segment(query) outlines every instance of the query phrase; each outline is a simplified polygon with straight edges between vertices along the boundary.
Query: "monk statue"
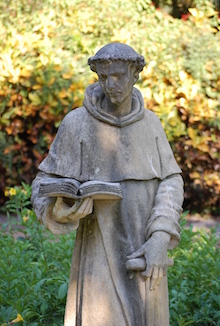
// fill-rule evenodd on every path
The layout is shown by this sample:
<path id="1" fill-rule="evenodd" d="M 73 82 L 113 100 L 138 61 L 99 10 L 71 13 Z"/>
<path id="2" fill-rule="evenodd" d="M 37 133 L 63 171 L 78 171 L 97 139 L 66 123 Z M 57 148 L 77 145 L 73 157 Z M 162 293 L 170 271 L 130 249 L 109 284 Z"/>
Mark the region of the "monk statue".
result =
<path id="1" fill-rule="evenodd" d="M 128 45 L 116 42 L 103 46 L 88 62 L 91 70 L 97 73 L 99 81 L 87 87 L 82 107 L 72 111 L 65 116 L 61 124 L 47 156 L 39 166 L 39 171 L 32 185 L 32 203 L 38 219 L 54 234 L 59 235 L 77 230 L 72 261 L 65 313 L 64 326 L 169 326 L 169 310 L 167 280 L 167 268 L 173 261 L 167 257 L 167 251 L 176 247 L 180 240 L 179 218 L 182 211 L 183 193 L 183 183 L 179 168 L 158 117 L 152 112 L 144 107 L 143 97 L 138 89 L 134 87 L 145 64 L 144 58 Z M 68 196 L 64 190 L 72 181 L 81 186 L 88 182 L 91 188 L 85 195 Z M 111 195 L 112 187 L 121 187 L 115 196 Z M 48 190 L 54 194 L 47 195 Z M 96 195 L 92 194 L 95 188 Z"/>

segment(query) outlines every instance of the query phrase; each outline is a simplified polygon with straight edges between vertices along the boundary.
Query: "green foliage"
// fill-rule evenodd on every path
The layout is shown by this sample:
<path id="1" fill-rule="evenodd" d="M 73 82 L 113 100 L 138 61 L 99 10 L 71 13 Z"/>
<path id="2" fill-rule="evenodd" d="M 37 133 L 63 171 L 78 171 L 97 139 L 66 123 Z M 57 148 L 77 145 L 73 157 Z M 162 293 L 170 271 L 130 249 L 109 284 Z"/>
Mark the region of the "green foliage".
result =
<path id="1" fill-rule="evenodd" d="M 36 219 L 35 213 L 29 208 L 31 187 L 24 184 L 20 187 L 7 189 L 10 200 L 5 204 L 8 215 L 8 223 L 2 226 L 0 233 L 1 261 L 0 276 L 0 324 L 5 326 L 15 324 L 33 326 L 43 325 L 58 326 L 63 325 L 63 320 L 72 252 L 74 240 L 74 234 L 57 237 L 48 232 Z M 219 320 L 220 303 L 219 299 L 220 285 L 219 273 L 220 265 L 220 255 L 214 229 L 210 234 L 203 232 L 194 232 L 190 229 L 185 229 L 183 220 L 182 240 L 179 246 L 169 254 L 174 257 L 175 265 L 169 271 L 170 322 L 172 326 L 197 325 L 201 326 L 220 325 Z M 17 220 L 12 217 L 17 214 Z"/>
<path id="2" fill-rule="evenodd" d="M 170 312 L 171 324 L 173 326 L 197 325 L 201 326 L 220 325 L 220 299 L 219 295 L 220 289 L 220 278 L 219 274 L 220 266 L 220 260 L 219 243 L 216 237 L 216 230 L 212 229 L 210 234 L 205 231 L 192 232 L 192 229 L 184 229 L 182 233 L 182 239 L 180 245 L 170 253 L 174 259 L 175 265 L 169 271 Z M 182 226 L 185 224 L 183 219 Z"/>
<path id="3" fill-rule="evenodd" d="M 220 207 L 220 179 L 219 175 L 220 143 L 220 96 L 218 91 L 220 86 L 220 44 L 219 19 L 211 2 L 204 0 L 191 1 L 194 8 L 189 9 L 190 15 L 187 21 L 176 19 L 156 9 L 149 0 L 115 0 L 108 3 L 103 0 L 43 0 L 39 3 L 35 0 L 24 1 L 0 0 L 0 114 L 1 118 L 0 131 L 0 190 L 2 197 L 5 186 L 31 182 L 54 137 L 60 122 L 66 113 L 82 104 L 85 87 L 98 79 L 90 70 L 87 64 L 88 57 L 92 55 L 104 44 L 115 41 L 128 43 L 145 56 L 147 64 L 140 76 L 138 86 L 143 94 L 146 106 L 159 116 L 173 148 L 178 162 L 183 171 L 186 193 L 185 206 L 191 209 L 208 209 L 218 215 Z"/>
<path id="4" fill-rule="evenodd" d="M 23 187 L 8 188 L 10 199 L 6 204 L 6 209 L 8 216 L 8 223 L 2 226 L 0 241 L 1 250 L 0 287 L 0 324 L 7 325 L 18 316 L 23 319 L 22 325 L 34 326 L 37 325 L 62 325 L 64 313 L 70 266 L 75 234 L 57 237 L 53 235 L 42 226 L 38 222 L 34 213 L 30 208 L 30 197 L 31 187 L 23 184 Z M 17 218 L 14 217 L 16 213 Z"/>

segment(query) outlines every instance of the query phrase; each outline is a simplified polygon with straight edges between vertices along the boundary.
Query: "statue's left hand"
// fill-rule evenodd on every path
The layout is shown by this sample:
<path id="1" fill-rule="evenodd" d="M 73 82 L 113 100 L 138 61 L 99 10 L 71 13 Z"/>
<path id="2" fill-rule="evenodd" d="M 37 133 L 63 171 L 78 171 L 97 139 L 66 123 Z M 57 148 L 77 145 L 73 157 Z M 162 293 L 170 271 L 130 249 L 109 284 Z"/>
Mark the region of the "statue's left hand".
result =
<path id="1" fill-rule="evenodd" d="M 154 290 L 158 287 L 163 276 L 167 275 L 167 268 L 169 264 L 167 254 L 168 244 L 170 240 L 170 235 L 166 233 L 161 231 L 156 231 L 158 232 L 153 233 L 151 237 L 140 247 L 140 249 L 135 252 L 127 257 L 128 259 L 132 259 L 140 257 L 145 257 L 146 261 L 146 268 L 142 275 L 144 279 L 150 278 L 150 290 Z"/>
<path id="2" fill-rule="evenodd" d="M 53 213 L 53 217 L 56 222 L 63 223 L 67 223 L 77 221 L 82 218 L 83 218 L 92 213 L 93 207 L 93 199 L 89 197 L 77 201 L 71 206 L 66 203 L 62 197 L 57 197 L 57 198 L 52 211 Z"/>

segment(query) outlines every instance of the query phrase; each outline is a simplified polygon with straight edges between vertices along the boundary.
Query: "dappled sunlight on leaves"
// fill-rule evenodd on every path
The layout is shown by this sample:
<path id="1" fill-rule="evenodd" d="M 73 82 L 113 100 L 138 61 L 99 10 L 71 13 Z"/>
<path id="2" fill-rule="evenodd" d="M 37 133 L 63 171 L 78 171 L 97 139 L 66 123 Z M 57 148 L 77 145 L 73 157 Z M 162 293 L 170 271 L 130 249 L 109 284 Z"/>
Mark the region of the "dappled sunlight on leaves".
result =
<path id="1" fill-rule="evenodd" d="M 0 151 L 2 157 L 0 167 L 2 192 L 6 184 L 15 184 L 23 180 L 30 183 L 36 173 L 38 164 L 45 156 L 62 118 L 71 110 L 82 105 L 85 87 L 91 83 L 97 81 L 97 77 L 87 66 L 88 57 L 94 54 L 102 45 L 112 41 L 119 41 L 129 44 L 145 57 L 147 64 L 140 76 L 138 86 L 144 97 L 145 105 L 159 116 L 168 138 L 173 148 L 178 162 L 182 169 L 186 185 L 186 199 L 197 207 L 208 206 L 212 209 L 214 195 L 216 206 L 220 206 L 219 201 L 220 195 L 216 183 L 202 179 L 201 185 L 205 185 L 205 193 L 203 186 L 199 189 L 195 179 L 189 173 L 197 172 L 218 171 L 219 154 L 220 106 L 220 50 L 219 46 L 220 38 L 218 19 L 212 5 L 207 2 L 197 4 L 192 10 L 188 21 L 181 21 L 154 8 L 151 1 L 134 0 L 130 1 L 112 0 L 107 6 L 105 0 L 72 1 L 68 0 L 42 1 L 37 4 L 36 0 L 13 2 L 9 0 L 0 2 L 0 39 L 0 113 L 1 117 L 0 136 Z M 196 190 L 199 195 L 199 201 L 196 197 Z M 189 192 L 195 188 L 195 192 Z"/>

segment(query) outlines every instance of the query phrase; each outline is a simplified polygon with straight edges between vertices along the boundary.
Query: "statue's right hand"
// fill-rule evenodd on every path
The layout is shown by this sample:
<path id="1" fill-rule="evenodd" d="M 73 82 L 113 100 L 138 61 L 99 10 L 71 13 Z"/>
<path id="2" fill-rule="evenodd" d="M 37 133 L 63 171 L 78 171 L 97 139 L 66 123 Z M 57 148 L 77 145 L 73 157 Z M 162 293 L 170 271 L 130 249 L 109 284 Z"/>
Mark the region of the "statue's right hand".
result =
<path id="1" fill-rule="evenodd" d="M 78 200 L 71 206 L 64 202 L 63 197 L 57 197 L 57 198 L 52 211 L 54 220 L 61 223 L 68 223 L 74 221 L 76 221 L 92 213 L 93 207 L 93 199 L 89 197 L 86 198 L 82 200 Z"/>

